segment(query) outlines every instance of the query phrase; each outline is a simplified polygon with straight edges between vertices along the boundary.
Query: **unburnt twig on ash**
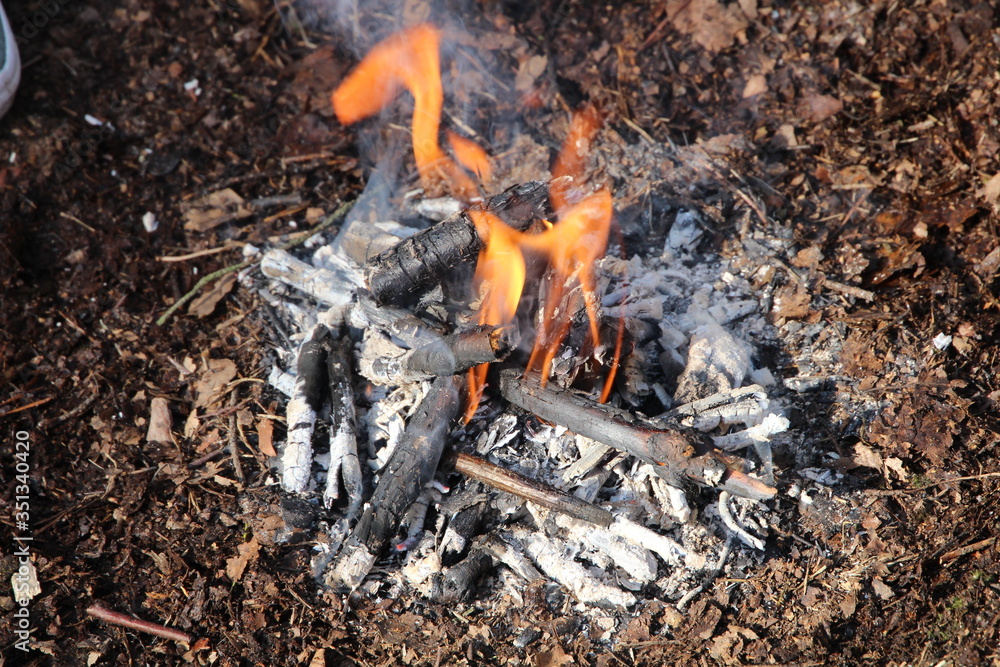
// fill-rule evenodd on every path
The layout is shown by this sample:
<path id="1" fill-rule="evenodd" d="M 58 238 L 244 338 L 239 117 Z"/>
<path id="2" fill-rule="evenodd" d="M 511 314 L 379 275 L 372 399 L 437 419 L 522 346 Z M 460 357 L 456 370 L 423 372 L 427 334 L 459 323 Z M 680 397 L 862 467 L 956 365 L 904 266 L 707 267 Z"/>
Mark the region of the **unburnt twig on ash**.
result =
<path id="1" fill-rule="evenodd" d="M 359 586 L 393 535 L 407 511 L 433 477 L 438 465 L 450 427 L 460 408 L 460 386 L 462 379 L 458 376 L 447 376 L 436 379 L 407 425 L 398 443 L 380 473 L 381 477 L 356 527 L 328 569 L 323 583 L 338 589 L 354 590 Z"/>
<path id="2" fill-rule="evenodd" d="M 436 285 L 460 265 L 471 265 L 485 244 L 474 223 L 465 210 L 404 240 L 368 261 L 365 270 L 366 283 L 379 304 L 404 304 Z M 508 225 L 522 231 L 527 229 L 533 221 L 543 216 L 543 206 L 548 197 L 549 184 L 534 181 L 514 186 L 480 204 L 477 208 L 495 215 Z"/>
<path id="3" fill-rule="evenodd" d="M 642 422 L 635 416 L 595 402 L 572 392 L 542 387 L 536 375 L 524 375 L 516 369 L 503 369 L 500 374 L 500 392 L 508 401 L 544 420 L 561 425 L 573 432 L 593 439 L 630 454 L 653 466 L 657 473 L 673 486 L 681 486 L 685 479 L 707 486 L 717 487 L 743 497 L 759 500 L 772 498 L 778 491 L 736 469 L 739 460 L 715 449 L 700 432 L 679 426 L 675 429 L 656 428 Z"/>
<path id="4" fill-rule="evenodd" d="M 492 487 L 519 497 L 540 506 L 601 527 L 633 544 L 649 549 L 660 555 L 665 562 L 676 565 L 682 557 L 689 568 L 696 569 L 705 566 L 703 557 L 693 554 L 673 540 L 625 518 L 617 516 L 605 509 L 542 482 L 527 477 L 470 454 L 459 453 L 448 459 L 457 471 Z"/>

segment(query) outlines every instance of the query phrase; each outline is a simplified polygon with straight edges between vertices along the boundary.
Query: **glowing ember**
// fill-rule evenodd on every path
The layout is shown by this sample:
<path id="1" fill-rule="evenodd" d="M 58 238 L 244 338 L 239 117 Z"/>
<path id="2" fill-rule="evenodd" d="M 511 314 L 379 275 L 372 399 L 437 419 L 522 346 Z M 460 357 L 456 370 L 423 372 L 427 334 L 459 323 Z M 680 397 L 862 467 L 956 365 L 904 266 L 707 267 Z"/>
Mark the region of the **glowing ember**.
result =
<path id="1" fill-rule="evenodd" d="M 477 184 L 441 149 L 438 139 L 443 98 L 440 70 L 440 31 L 428 24 L 421 24 L 395 34 L 375 46 L 332 94 L 331 99 L 336 116 L 343 124 L 352 124 L 377 113 L 390 104 L 403 87 L 415 98 L 412 122 L 412 136 L 415 159 L 420 178 L 425 187 L 432 190 L 443 180 L 459 198 L 470 200 L 479 194 Z M 482 173 L 486 157 L 480 148 L 477 158 L 470 158 L 469 139 L 461 139 L 462 163 L 475 172 Z M 452 147 L 458 143 L 452 138 Z"/>

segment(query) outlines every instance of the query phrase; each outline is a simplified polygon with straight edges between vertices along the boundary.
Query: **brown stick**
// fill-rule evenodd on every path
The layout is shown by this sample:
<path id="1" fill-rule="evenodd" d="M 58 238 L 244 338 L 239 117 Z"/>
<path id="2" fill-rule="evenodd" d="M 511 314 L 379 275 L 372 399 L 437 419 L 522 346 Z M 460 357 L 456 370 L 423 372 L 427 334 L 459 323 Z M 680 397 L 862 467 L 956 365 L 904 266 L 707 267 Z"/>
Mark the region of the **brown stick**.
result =
<path id="1" fill-rule="evenodd" d="M 536 375 L 523 376 L 515 369 L 503 369 L 500 374 L 500 392 L 507 400 L 547 421 L 561 425 L 574 432 L 630 454 L 654 466 L 658 474 L 672 485 L 679 486 L 685 478 L 702 485 L 717 487 L 738 496 L 759 500 L 772 498 L 778 491 L 738 470 L 740 459 L 722 453 L 709 443 L 708 438 L 699 432 L 679 426 L 671 428 L 655 428 L 639 421 L 635 416 L 595 402 L 571 392 L 541 386 Z"/>
<path id="2" fill-rule="evenodd" d="M 527 477 L 492 463 L 480 457 L 465 453 L 457 453 L 448 459 L 456 471 L 494 488 L 511 494 L 545 508 L 607 528 L 615 520 L 611 512 L 547 484 Z"/>
<path id="3" fill-rule="evenodd" d="M 473 262 L 485 244 L 474 223 L 464 210 L 447 219 L 404 240 L 368 261 L 365 272 L 366 282 L 378 304 L 405 304 L 418 295 L 439 283 L 456 267 Z M 510 226 L 523 231 L 537 218 L 542 216 L 542 206 L 548 195 L 548 184 L 540 182 L 529 182 L 511 188 L 486 200 L 478 207 L 497 216 Z"/>
<path id="4" fill-rule="evenodd" d="M 112 624 L 147 633 L 178 642 L 191 644 L 193 638 L 190 634 L 155 623 L 140 619 L 107 609 L 99 605 L 92 605 L 86 610 L 87 614 L 104 621 Z"/>

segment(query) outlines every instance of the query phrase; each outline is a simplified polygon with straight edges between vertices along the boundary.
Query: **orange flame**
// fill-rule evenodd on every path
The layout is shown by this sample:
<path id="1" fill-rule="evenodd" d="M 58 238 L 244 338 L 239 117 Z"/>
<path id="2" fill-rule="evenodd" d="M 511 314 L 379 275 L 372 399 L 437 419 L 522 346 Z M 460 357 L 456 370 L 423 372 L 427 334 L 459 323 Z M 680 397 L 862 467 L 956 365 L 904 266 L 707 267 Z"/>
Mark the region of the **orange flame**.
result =
<path id="1" fill-rule="evenodd" d="M 482 184 L 489 183 L 492 173 L 492 168 L 488 154 L 475 142 L 446 129 L 445 134 L 452 153 L 461 165 L 476 176 Z"/>
<path id="2" fill-rule="evenodd" d="M 342 124 L 352 124 L 377 113 L 390 104 L 403 87 L 413 95 L 412 139 L 416 164 L 422 182 L 427 189 L 435 189 L 441 180 L 450 184 L 456 195 L 468 201 L 478 195 L 478 186 L 440 147 L 438 137 L 443 100 L 443 93 L 440 72 L 440 31 L 429 24 L 420 24 L 394 34 L 374 47 L 333 93 L 331 99 L 334 111 Z M 462 163 L 478 174 L 484 171 L 480 162 L 473 159 L 471 165 L 463 156 Z M 480 148 L 481 162 L 489 162 Z M 472 144 L 471 140 L 463 139 L 468 144 Z"/>
<path id="3" fill-rule="evenodd" d="M 570 176 L 569 182 L 559 181 L 551 187 L 550 196 L 555 210 L 559 213 L 582 198 L 586 181 L 587 158 L 590 152 L 590 145 L 603 123 L 603 119 L 595 106 L 591 105 L 574 114 L 567 137 L 560 153 L 553 164 L 552 173 L 554 180 Z"/>
<path id="4" fill-rule="evenodd" d="M 528 369 L 540 370 L 543 384 L 547 379 L 551 364 L 568 332 L 582 296 L 590 325 L 590 335 L 596 346 L 599 341 L 596 287 L 593 271 L 596 262 L 606 250 L 612 217 L 612 200 L 608 190 L 600 190 L 567 209 L 561 220 L 541 233 L 533 234 L 512 229 L 495 217 L 482 211 L 469 211 L 479 233 L 487 241 L 477 264 L 476 281 L 484 294 L 478 314 L 479 324 L 499 325 L 509 323 L 515 316 L 526 278 L 525 252 L 535 253 L 547 259 L 551 269 L 545 308 L 542 314 Z M 466 411 L 466 420 L 471 419 L 478 405 L 488 366 L 482 365 L 469 372 L 469 404 Z"/>

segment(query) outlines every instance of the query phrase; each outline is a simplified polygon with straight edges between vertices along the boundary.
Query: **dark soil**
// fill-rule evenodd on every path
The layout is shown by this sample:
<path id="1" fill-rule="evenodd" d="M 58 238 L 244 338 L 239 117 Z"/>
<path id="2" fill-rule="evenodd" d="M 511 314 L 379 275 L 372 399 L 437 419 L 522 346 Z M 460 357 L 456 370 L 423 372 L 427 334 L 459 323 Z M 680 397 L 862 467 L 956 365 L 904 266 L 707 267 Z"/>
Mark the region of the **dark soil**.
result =
<path id="1" fill-rule="evenodd" d="M 0 590 L 0 649 L 10 664 L 427 665 L 435 664 L 634 665 L 688 664 L 1000 664 L 998 557 L 1000 390 L 1000 132 L 994 116 L 1000 105 L 1000 12 L 987 2 L 717 2 L 709 0 L 606 4 L 585 2 L 475 3 L 467 24 L 505 38 L 484 42 L 508 81 L 520 71 L 531 99 L 522 122 L 550 146 L 560 139 L 546 129 L 585 99 L 601 103 L 609 125 L 628 141 L 692 143 L 732 133 L 748 142 L 745 169 L 726 176 L 776 224 L 790 230 L 801 252 L 786 259 L 810 273 L 811 286 L 790 318 L 844 325 L 843 369 L 880 410 L 851 419 L 827 405 L 828 450 L 840 453 L 852 493 L 818 500 L 770 540 L 765 565 L 716 583 L 680 617 L 665 604 L 645 604 L 612 635 L 581 623 L 569 604 L 528 589 L 525 609 L 497 615 L 486 597 L 448 608 L 410 597 L 345 604 L 318 589 L 308 571 L 309 545 L 252 548 L 237 498 L 267 467 L 256 445 L 262 417 L 282 410 L 263 382 L 272 327 L 253 293 L 226 284 L 193 313 L 183 307 L 161 327 L 154 322 L 204 274 L 240 262 L 242 245 L 275 246 L 357 196 L 368 174 L 355 149 L 356 132 L 334 121 L 327 97 L 356 58 L 316 33 L 287 32 L 271 3 L 255 0 L 186 4 L 125 1 L 118 4 L 5 3 L 21 43 L 24 76 L 16 104 L 0 124 L 0 406 L 3 496 L 0 571 L 5 582 L 18 567 L 13 536 L 27 536 L 42 592 L 30 602 L 31 646 L 19 650 L 11 589 Z M 93 603 L 187 631 L 200 640 L 191 647 L 102 623 L 84 614 Z M 228 186 L 247 202 L 221 224 L 202 231 L 184 228 L 191 203 Z M 15 447 L 21 430 L 28 434 L 29 527 L 17 526 L 13 507 L 19 481 Z M 146 442 L 154 398 L 166 398 L 174 421 L 175 444 Z M 820 298 L 823 279 L 871 290 L 875 301 Z M 188 467 L 233 439 L 241 443 L 241 473 L 227 455 Z M 807 429 L 817 404 L 804 405 L 795 427 Z M 517 112 L 510 95 L 497 101 L 499 115 Z M 526 628 L 541 631 L 525 647 L 513 643 Z M 930 344 L 939 332 L 954 337 L 943 351 Z M 177 263 L 161 259 L 221 248 Z M 148 212 L 160 222 L 154 233 L 142 226 Z M 488 109 L 472 121 L 489 126 Z"/>

